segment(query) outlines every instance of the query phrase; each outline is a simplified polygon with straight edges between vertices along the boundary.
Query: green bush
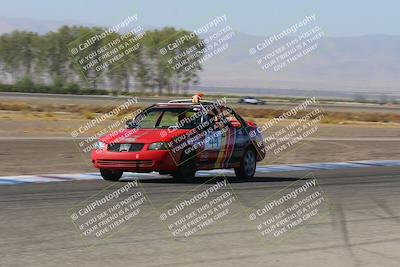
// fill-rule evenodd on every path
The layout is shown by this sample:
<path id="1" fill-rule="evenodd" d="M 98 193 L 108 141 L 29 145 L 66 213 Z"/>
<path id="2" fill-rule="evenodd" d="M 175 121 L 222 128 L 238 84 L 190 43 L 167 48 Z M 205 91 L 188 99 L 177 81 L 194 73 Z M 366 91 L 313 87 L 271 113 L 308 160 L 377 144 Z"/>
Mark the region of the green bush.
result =
<path id="1" fill-rule="evenodd" d="M 35 86 L 32 80 L 28 77 L 24 77 L 24 78 L 16 82 L 15 86 L 16 86 L 22 90 L 24 92 L 28 92 L 34 88 Z"/>
<path id="2" fill-rule="evenodd" d="M 69 83 L 66 88 L 67 92 L 70 94 L 78 94 L 79 90 L 80 90 L 80 86 L 76 83 L 72 82 L 73 83 Z"/>

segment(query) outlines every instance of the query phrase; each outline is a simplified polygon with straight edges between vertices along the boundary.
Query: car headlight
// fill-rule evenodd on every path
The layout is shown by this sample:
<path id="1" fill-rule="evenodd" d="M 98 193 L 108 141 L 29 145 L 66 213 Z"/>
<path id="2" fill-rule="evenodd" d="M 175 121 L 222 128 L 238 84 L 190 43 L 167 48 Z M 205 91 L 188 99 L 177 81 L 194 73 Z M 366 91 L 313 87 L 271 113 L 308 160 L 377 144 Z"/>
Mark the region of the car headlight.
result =
<path id="1" fill-rule="evenodd" d="M 97 141 L 95 144 L 95 149 L 100 150 L 102 150 L 106 148 L 107 146 L 107 144 L 101 141 Z"/>
<path id="2" fill-rule="evenodd" d="M 148 150 L 166 150 L 168 149 L 166 143 L 162 142 L 155 142 L 157 143 L 153 143 L 149 145 Z"/>

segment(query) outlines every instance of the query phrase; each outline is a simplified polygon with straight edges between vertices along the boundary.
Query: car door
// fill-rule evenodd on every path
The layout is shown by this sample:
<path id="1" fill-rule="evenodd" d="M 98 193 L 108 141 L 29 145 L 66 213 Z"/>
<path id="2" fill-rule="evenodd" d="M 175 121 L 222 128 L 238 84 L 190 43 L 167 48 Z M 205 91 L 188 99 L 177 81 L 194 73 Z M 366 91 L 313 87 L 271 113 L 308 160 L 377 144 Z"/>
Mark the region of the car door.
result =
<path id="1" fill-rule="evenodd" d="M 215 159 L 214 168 L 227 168 L 230 163 L 235 160 L 235 154 L 234 154 L 237 135 L 236 134 L 237 129 L 240 128 L 240 122 L 239 125 L 235 124 L 236 120 L 233 115 L 233 118 L 229 108 L 223 107 L 218 107 L 216 114 L 216 131 L 218 135 L 216 142 L 218 142 L 218 146 L 219 150 L 215 155 Z"/>
<path id="2" fill-rule="evenodd" d="M 224 113 L 231 128 L 230 133 L 230 138 L 231 142 L 230 143 L 231 147 L 227 147 L 230 151 L 230 156 L 228 159 L 228 163 L 232 164 L 233 163 L 240 163 L 243 155 L 243 153 L 246 148 L 249 141 L 249 137 L 245 128 L 244 121 L 231 109 L 227 108 L 227 111 Z"/>
<path id="3" fill-rule="evenodd" d="M 206 126 L 200 134 L 202 137 L 201 139 L 203 143 L 203 148 L 198 157 L 200 164 L 202 164 L 208 168 L 215 168 L 215 163 L 220 152 L 221 151 L 222 141 L 221 129 L 219 128 L 215 119 L 215 114 L 211 111 L 210 113 L 204 116 L 203 121 L 207 121 Z"/>

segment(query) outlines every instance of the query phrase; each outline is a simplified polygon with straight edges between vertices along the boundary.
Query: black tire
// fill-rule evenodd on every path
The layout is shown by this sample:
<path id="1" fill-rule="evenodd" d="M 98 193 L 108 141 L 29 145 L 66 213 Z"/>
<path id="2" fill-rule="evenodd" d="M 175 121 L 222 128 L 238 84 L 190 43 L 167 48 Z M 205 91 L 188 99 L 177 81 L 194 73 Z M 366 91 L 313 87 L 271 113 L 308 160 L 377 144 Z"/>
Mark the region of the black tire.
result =
<path id="1" fill-rule="evenodd" d="M 179 165 L 176 171 L 171 174 L 177 180 L 185 182 L 190 183 L 194 181 L 196 171 L 195 154 L 192 153 L 187 155 L 183 152 L 182 153 L 181 160 Z"/>
<path id="2" fill-rule="evenodd" d="M 100 172 L 103 179 L 109 181 L 117 181 L 122 177 L 123 171 L 116 170 L 100 169 Z"/>
<path id="3" fill-rule="evenodd" d="M 240 178 L 249 179 L 253 177 L 255 173 L 256 167 L 256 154 L 253 148 L 247 148 L 242 157 L 240 166 L 241 167 L 233 169 L 235 170 L 236 177 Z"/>

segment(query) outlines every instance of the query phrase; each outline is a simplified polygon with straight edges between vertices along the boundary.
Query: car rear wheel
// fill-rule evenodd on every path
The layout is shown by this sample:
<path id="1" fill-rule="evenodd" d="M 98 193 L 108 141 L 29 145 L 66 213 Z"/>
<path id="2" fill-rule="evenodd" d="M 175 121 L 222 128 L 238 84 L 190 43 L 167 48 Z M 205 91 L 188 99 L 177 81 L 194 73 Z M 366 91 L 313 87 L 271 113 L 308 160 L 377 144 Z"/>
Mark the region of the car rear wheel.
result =
<path id="1" fill-rule="evenodd" d="M 123 172 L 118 170 L 114 170 L 100 169 L 101 176 L 102 176 L 104 180 L 111 181 L 118 181 L 122 176 Z"/>
<path id="2" fill-rule="evenodd" d="M 256 167 L 256 155 L 254 150 L 250 148 L 245 151 L 239 168 L 235 168 L 235 173 L 238 178 L 243 178 L 248 179 L 253 177 L 255 173 Z"/>
<path id="3" fill-rule="evenodd" d="M 176 171 L 171 174 L 174 178 L 184 182 L 188 182 L 189 183 L 194 181 L 196 171 L 195 154 L 191 154 L 193 153 L 186 155 L 183 151 L 180 163 Z"/>

